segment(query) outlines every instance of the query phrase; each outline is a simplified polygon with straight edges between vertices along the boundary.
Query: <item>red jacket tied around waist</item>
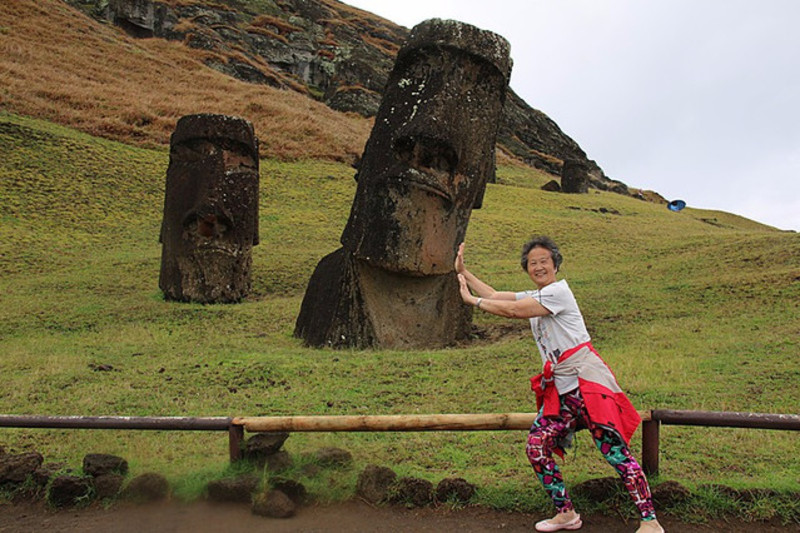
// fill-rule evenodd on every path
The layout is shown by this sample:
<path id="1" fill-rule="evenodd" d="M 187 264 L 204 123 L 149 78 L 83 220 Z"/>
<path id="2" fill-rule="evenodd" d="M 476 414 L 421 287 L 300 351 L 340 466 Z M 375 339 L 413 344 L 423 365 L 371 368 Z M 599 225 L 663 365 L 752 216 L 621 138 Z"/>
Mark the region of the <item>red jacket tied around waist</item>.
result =
<path id="1" fill-rule="evenodd" d="M 618 384 L 613 373 L 588 341 L 564 352 L 555 364 L 549 361 L 545 364 L 543 372 L 531 378 L 531 387 L 536 396 L 537 409 L 542 409 L 542 417 L 558 417 L 560 413 L 560 405 L 559 392 L 556 388 L 554 377 L 558 374 L 578 374 L 578 387 L 584 399 L 590 426 L 598 425 L 617 432 L 628 445 L 641 420 L 640 416 Z M 562 394 L 570 391 L 561 391 Z"/>

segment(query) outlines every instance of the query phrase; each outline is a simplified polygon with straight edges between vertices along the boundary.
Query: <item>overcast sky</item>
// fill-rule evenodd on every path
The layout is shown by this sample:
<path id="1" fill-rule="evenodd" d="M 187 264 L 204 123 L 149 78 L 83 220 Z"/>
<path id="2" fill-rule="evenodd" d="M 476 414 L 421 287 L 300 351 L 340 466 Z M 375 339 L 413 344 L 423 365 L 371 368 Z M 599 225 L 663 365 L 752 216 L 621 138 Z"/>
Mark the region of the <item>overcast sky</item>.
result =
<path id="1" fill-rule="evenodd" d="M 548 115 L 598 163 L 609 177 L 625 182 L 630 187 L 656 190 L 668 199 L 684 199 L 689 206 L 731 212 L 783 229 L 800 230 L 800 1 L 794 0 L 352 0 L 345 2 L 410 28 L 428 18 L 456 19 L 500 34 L 510 41 L 514 64 L 510 86 L 530 105 Z"/>

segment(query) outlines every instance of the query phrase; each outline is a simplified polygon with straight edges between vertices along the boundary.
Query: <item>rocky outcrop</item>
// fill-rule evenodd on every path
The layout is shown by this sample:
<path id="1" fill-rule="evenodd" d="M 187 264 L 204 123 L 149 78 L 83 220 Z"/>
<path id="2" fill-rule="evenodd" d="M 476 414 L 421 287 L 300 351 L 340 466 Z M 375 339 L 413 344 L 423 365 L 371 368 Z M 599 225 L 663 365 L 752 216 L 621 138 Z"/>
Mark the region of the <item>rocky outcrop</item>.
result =
<path id="1" fill-rule="evenodd" d="M 356 113 L 369 117 L 376 115 L 397 52 L 408 37 L 410 30 L 374 15 L 334 0 L 262 0 L 256 3 L 233 0 L 197 0 L 191 3 L 151 0 L 65 0 L 91 15 L 115 24 L 133 36 L 179 40 L 200 51 L 207 66 L 247 82 L 264 84 L 300 92 L 323 102 L 335 110 Z M 505 150 L 529 165 L 560 177 L 564 159 L 582 160 L 588 167 L 590 187 L 628 194 L 628 189 L 623 183 L 608 179 L 595 161 L 589 159 L 577 143 L 562 131 L 555 122 L 508 89 L 505 108 L 498 134 L 498 142 Z"/>

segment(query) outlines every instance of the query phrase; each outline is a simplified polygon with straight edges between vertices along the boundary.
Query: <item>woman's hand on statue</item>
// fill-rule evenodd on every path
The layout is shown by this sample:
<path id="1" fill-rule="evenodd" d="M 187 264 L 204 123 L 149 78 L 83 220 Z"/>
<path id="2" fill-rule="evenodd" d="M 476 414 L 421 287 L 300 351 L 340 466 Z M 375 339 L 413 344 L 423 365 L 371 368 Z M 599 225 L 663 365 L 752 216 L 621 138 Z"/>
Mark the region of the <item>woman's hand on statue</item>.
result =
<path id="1" fill-rule="evenodd" d="M 458 274 L 459 287 L 459 291 L 463 301 L 468 304 L 473 305 L 475 300 L 468 287 L 465 276 L 462 274 Z"/>
<path id="2" fill-rule="evenodd" d="M 454 269 L 458 274 L 462 274 L 465 270 L 464 260 L 463 256 L 464 248 L 465 244 L 463 242 L 459 245 L 454 265 Z"/>

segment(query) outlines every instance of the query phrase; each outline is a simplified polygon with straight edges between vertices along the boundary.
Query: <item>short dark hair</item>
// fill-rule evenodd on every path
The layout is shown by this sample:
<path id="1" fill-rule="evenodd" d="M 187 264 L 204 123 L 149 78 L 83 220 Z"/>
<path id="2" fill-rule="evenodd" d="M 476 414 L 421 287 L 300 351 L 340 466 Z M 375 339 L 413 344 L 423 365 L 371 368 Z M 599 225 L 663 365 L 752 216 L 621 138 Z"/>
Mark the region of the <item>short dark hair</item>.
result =
<path id="1" fill-rule="evenodd" d="M 528 255 L 531 250 L 536 247 L 541 247 L 550 251 L 556 272 L 558 271 L 563 260 L 563 257 L 560 252 L 558 247 L 552 239 L 546 236 L 535 236 L 524 244 L 521 255 L 521 268 L 527 272 L 528 260 Z"/>

